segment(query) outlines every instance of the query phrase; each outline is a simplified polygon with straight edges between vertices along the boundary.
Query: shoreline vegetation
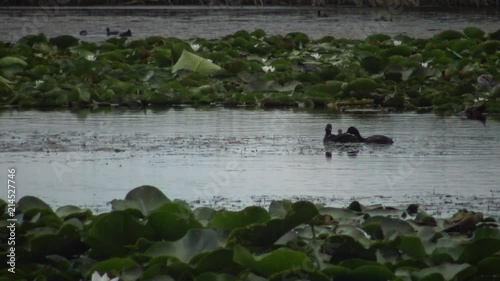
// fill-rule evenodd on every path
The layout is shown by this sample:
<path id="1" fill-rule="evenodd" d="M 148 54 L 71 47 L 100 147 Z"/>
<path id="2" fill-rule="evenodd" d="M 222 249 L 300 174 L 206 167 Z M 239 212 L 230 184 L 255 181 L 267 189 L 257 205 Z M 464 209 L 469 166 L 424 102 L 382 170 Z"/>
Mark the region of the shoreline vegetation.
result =
<path id="1" fill-rule="evenodd" d="M 426 7 L 441 8 L 474 7 L 479 8 L 496 7 L 500 7 L 500 0 L 401 0 L 105 0 L 107 1 L 96 0 L 14 0 L 0 1 L 0 6 L 58 6 L 62 7 L 69 6 L 75 7 L 82 6 L 135 6 L 139 5 L 144 6 L 169 6 L 173 5 L 180 6 L 275 6 L 299 6 L 330 7 L 340 6 L 349 7 L 393 7 L 422 8 Z"/>
<path id="2" fill-rule="evenodd" d="M 69 205 L 54 210 L 38 197 L 24 196 L 18 200 L 0 201 L 0 223 L 10 231 L 10 238 L 0 245 L 0 251 L 8 254 L 7 269 L 5 265 L 0 269 L 0 280 L 59 280 L 63 281 L 88 280 L 96 274 L 110 276 L 116 280 L 179 280 L 183 281 L 238 280 L 328 280 L 405 281 L 444 280 L 448 281 L 483 280 L 497 280 L 500 276 L 499 265 L 500 235 L 498 218 L 485 216 L 479 212 L 459 210 L 450 218 L 436 218 L 429 215 L 415 203 L 399 209 L 382 205 L 365 206 L 354 200 L 347 208 L 318 206 L 308 201 L 291 202 L 286 200 L 272 201 L 268 208 L 249 206 L 239 211 L 231 211 L 206 207 L 193 208 L 183 201 L 169 199 L 159 188 L 145 185 L 133 189 L 121 200 L 111 200 L 112 211 L 94 215 L 91 210 Z"/>
<path id="3" fill-rule="evenodd" d="M 25 36 L 16 42 L 0 42 L 0 108 L 88 108 L 118 106 L 137 108 L 150 106 L 286 107 L 347 109 L 356 107 L 375 108 L 398 111 L 436 112 L 446 114 L 455 114 L 475 105 L 487 113 L 500 113 L 500 30 L 489 34 L 475 27 L 468 27 L 461 31 L 446 30 L 430 38 L 418 39 L 402 35 L 392 37 L 382 34 L 374 34 L 361 41 L 328 36 L 314 41 L 301 32 L 282 35 L 267 35 L 264 30 L 258 29 L 250 32 L 245 30 L 217 39 L 196 38 L 189 40 L 156 36 L 143 39 L 113 35 L 103 42 L 95 43 L 85 42 L 85 33 L 77 37 L 66 35 L 48 38 L 43 34 Z"/>

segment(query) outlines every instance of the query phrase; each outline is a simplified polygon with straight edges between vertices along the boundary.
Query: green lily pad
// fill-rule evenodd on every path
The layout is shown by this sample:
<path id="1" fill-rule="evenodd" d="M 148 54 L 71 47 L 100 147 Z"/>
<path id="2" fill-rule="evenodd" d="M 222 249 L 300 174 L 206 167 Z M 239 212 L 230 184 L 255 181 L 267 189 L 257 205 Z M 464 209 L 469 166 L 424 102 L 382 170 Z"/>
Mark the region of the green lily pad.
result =
<path id="1" fill-rule="evenodd" d="M 312 203 L 304 201 L 298 201 L 300 202 L 293 203 L 287 211 L 287 215 L 282 219 L 272 219 L 263 224 L 253 224 L 244 228 L 237 228 L 232 231 L 227 241 L 228 245 L 234 245 L 238 244 L 243 246 L 254 247 L 260 247 L 270 246 L 282 236 L 289 231 L 300 224 L 309 222 L 313 218 L 318 215 L 318 211 Z"/>
<path id="2" fill-rule="evenodd" d="M 216 213 L 209 222 L 208 227 L 211 227 L 230 231 L 236 228 L 244 227 L 251 224 L 256 223 L 263 223 L 267 221 L 271 218 L 268 212 L 264 208 L 251 206 L 237 212 L 231 211 L 223 210 Z"/>
<path id="3" fill-rule="evenodd" d="M 202 228 L 202 225 L 195 219 L 193 214 L 189 208 L 183 204 L 173 203 L 167 203 L 149 215 L 147 225 L 153 229 L 164 239 L 170 241 L 176 240 L 182 237 L 191 229 L 198 228 Z"/>
<path id="4" fill-rule="evenodd" d="M 138 239 L 142 237 L 147 238 L 152 238 L 154 233 L 152 229 L 136 218 L 126 211 L 113 211 L 113 212 L 101 215 L 94 220 L 86 231 L 82 232 L 82 236 L 83 242 L 90 246 L 90 255 L 96 257 L 118 257 L 126 255 L 130 250 L 125 246 L 135 244 Z"/>
<path id="5" fill-rule="evenodd" d="M 233 275 L 225 274 L 226 273 L 218 274 L 211 272 L 207 272 L 202 274 L 201 274 L 194 279 L 194 281 L 236 281 L 240 280 L 239 278 Z"/>
<path id="6" fill-rule="evenodd" d="M 164 204 L 172 201 L 165 196 L 163 192 L 156 187 L 147 185 L 143 185 L 132 190 L 128 192 L 124 200 L 111 200 L 112 210 L 119 210 L 136 209 L 140 211 L 144 216 L 148 216 L 152 212 L 157 209 Z"/>
<path id="7" fill-rule="evenodd" d="M 98 272 L 102 275 L 105 273 L 112 276 L 119 276 L 125 270 L 130 268 L 140 266 L 137 262 L 132 259 L 128 258 L 113 258 L 106 260 L 102 261 L 96 264 L 89 270 L 88 275 L 89 277 L 93 272 Z"/>
<path id="8" fill-rule="evenodd" d="M 32 259 L 41 258 L 50 255 L 58 255 L 68 257 L 80 253 L 87 248 L 81 242 L 80 232 L 83 227 L 79 221 L 75 222 L 68 221 L 63 224 L 59 230 L 51 232 L 35 232 L 32 234 L 28 234 L 30 238 L 29 249 L 30 255 Z"/>
<path id="9" fill-rule="evenodd" d="M 439 274 L 442 278 L 441 280 L 451 281 L 452 280 L 456 281 L 469 280 L 469 278 L 473 277 L 477 270 L 473 266 L 466 264 L 443 264 L 437 266 L 425 268 L 419 271 L 412 274 L 417 280 L 438 280 L 433 278 L 439 278 Z"/>
<path id="10" fill-rule="evenodd" d="M 219 247 L 219 243 L 217 235 L 215 231 L 210 229 L 191 229 L 180 239 L 176 241 L 166 241 L 158 242 L 154 244 L 144 252 L 145 255 L 153 257 L 168 256 L 174 257 L 183 262 L 187 263 L 194 257 L 205 252 L 211 252 L 215 250 Z"/>
<path id="11" fill-rule="evenodd" d="M 492 275 L 498 277 L 496 278 L 500 278 L 500 267 L 498 266 L 500 263 L 500 256 L 493 256 L 480 260 L 477 264 L 478 273 L 484 275 Z"/>
<path id="12" fill-rule="evenodd" d="M 184 50 L 181 56 L 177 62 L 172 68 L 172 72 L 175 73 L 182 69 L 183 70 L 187 70 L 195 72 L 199 72 L 200 74 L 207 75 L 215 74 L 217 72 L 221 70 L 221 67 L 199 56 Z"/>
<path id="13" fill-rule="evenodd" d="M 246 268 L 248 268 L 253 272 L 265 277 L 268 277 L 273 274 L 287 270 L 307 267 L 308 268 L 313 268 L 315 267 L 312 261 L 306 254 L 286 248 L 280 248 L 270 253 L 255 257 L 245 248 L 238 245 L 234 246 L 234 261 Z"/>
<path id="14" fill-rule="evenodd" d="M 42 200 L 36 197 L 32 196 L 23 196 L 18 202 L 18 209 L 27 216 L 30 217 L 41 210 L 47 210 L 52 211 L 51 207 Z"/>
<path id="15" fill-rule="evenodd" d="M 59 208 L 56 210 L 56 214 L 60 217 L 65 220 L 72 218 L 77 218 L 83 220 L 89 218 L 92 214 L 90 210 L 86 209 L 82 209 L 76 206 L 68 205 L 67 206 L 63 206 Z"/>
<path id="16" fill-rule="evenodd" d="M 463 244 L 463 252 L 459 259 L 459 262 L 464 262 L 474 264 L 480 260 L 490 256 L 500 250 L 500 232 L 497 228 L 483 227 L 478 227 L 474 232 L 474 236 L 468 242 Z"/>

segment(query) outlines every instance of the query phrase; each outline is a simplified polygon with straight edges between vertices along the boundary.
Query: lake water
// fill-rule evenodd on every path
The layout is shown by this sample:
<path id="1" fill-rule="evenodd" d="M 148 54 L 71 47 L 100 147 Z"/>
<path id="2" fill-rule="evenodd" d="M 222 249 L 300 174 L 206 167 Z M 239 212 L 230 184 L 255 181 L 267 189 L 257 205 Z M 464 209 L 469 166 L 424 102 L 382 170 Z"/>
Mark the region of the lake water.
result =
<path id="1" fill-rule="evenodd" d="M 248 204 L 268 205 L 271 199 L 305 199 L 332 206 L 345 206 L 352 200 L 357 199 L 363 204 L 404 205 L 410 203 L 420 203 L 432 214 L 450 214 L 463 207 L 500 216 L 500 161 L 500 120 L 489 120 L 484 127 L 480 122 L 451 117 L 441 117 L 431 114 L 344 113 L 340 114 L 325 110 L 270 110 L 173 108 L 164 110 L 150 109 L 137 111 L 118 109 L 93 112 L 83 111 L 0 111 L 0 181 L 6 182 L 7 168 L 17 168 L 17 184 L 18 196 L 31 195 L 38 196 L 55 207 L 70 204 L 92 208 L 96 211 L 108 210 L 106 203 L 113 199 L 122 199 L 131 188 L 146 184 L 157 186 L 169 197 L 186 200 L 194 206 L 204 205 L 237 209 Z M 355 125 L 363 135 L 384 134 L 393 137 L 395 144 L 390 146 L 374 146 L 360 144 L 348 146 L 324 146 L 322 142 L 325 123 L 332 123 L 335 130 Z M 325 158 L 325 150 L 334 154 L 331 159 Z M 356 156 L 349 156 L 348 151 L 360 151 Z M 0 197 L 5 198 L 7 193 L 1 192 Z"/>
<path id="2" fill-rule="evenodd" d="M 316 39 L 327 36 L 361 39 L 375 33 L 383 33 L 391 35 L 404 34 L 414 37 L 429 37 L 443 30 L 451 29 L 460 30 L 468 26 L 477 26 L 487 32 L 492 32 L 500 29 L 500 9 L 451 9 L 408 9 L 399 11 L 382 9 L 339 7 L 320 8 L 330 17 L 320 19 L 316 15 L 319 8 L 310 6 L 272 7 L 228 7 L 224 6 L 206 7 L 184 6 L 134 6 L 132 7 L 91 7 L 85 8 L 51 7 L 47 8 L 3 7 L 0 11 L 0 41 L 16 40 L 28 34 L 44 33 L 49 37 L 70 34 L 78 37 L 81 30 L 86 30 L 89 35 L 80 37 L 84 41 L 101 41 L 108 38 L 105 33 L 106 26 L 113 30 L 124 31 L 131 29 L 134 38 L 143 38 L 155 35 L 167 37 L 171 36 L 186 39 L 198 37 L 209 38 L 218 38 L 235 32 L 242 29 L 252 31 L 258 28 L 264 29 L 269 35 L 293 32 L 303 32 Z M 389 19 L 393 21 L 375 21 L 382 17 Z"/>
<path id="3" fill-rule="evenodd" d="M 155 185 L 171 198 L 183 199 L 194 205 L 207 205 L 237 209 L 248 204 L 268 205 L 269 200 L 282 198 L 311 200 L 329 205 L 344 206 L 356 198 L 364 204 L 382 203 L 392 205 L 422 203 L 431 213 L 439 215 L 453 212 L 460 208 L 468 208 L 496 215 L 500 214 L 499 161 L 500 122 L 491 119 L 484 128 L 480 123 L 453 117 L 442 118 L 434 115 L 400 114 L 337 114 L 327 111 L 196 109 L 181 109 L 132 111 L 116 109 L 96 112 L 43 111 L 0 111 L 0 181 L 5 182 L 8 167 L 17 167 L 18 196 L 36 195 L 55 207 L 70 204 L 89 207 L 97 211 L 110 209 L 106 203 L 115 198 L 123 198 L 130 189 L 145 184 Z M 131 29 L 136 39 L 154 35 L 173 36 L 186 39 L 195 37 L 218 38 L 242 29 L 252 30 L 262 27 L 269 35 L 300 31 L 315 39 L 325 36 L 360 38 L 380 32 L 392 35 L 401 34 L 417 37 L 427 37 L 447 29 L 460 30 L 473 24 L 490 33 L 500 28 L 499 9 L 479 10 L 406 10 L 390 13 L 383 9 L 323 8 L 330 18 L 316 18 L 317 8 L 305 7 L 160 7 L 38 8 L 1 8 L 0 13 L 0 41 L 16 40 L 28 34 L 45 33 L 50 37 L 66 34 L 78 35 L 82 29 L 89 33 L 81 40 L 100 41 L 107 39 L 104 28 L 123 31 Z M 383 133 L 395 138 L 395 144 L 388 147 L 365 146 L 343 147 L 323 147 L 322 138 L 326 122 L 345 130 L 353 124 L 365 135 Z M 394 18 L 392 22 L 374 21 L 381 16 Z M 328 150 L 334 153 L 329 160 L 323 154 Z M 347 156 L 352 150 L 359 150 L 358 156 Z M 1 192 L 0 197 L 5 198 L 7 193 Z"/>

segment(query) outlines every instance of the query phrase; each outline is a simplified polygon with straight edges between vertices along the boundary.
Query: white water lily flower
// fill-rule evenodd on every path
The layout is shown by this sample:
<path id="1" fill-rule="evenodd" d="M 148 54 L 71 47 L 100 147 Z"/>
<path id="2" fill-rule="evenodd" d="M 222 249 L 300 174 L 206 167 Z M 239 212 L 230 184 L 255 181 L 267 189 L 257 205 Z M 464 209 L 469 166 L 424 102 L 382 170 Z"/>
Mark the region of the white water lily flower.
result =
<path id="1" fill-rule="evenodd" d="M 35 83 L 35 87 L 39 86 L 39 85 L 44 83 L 44 80 L 36 80 Z"/>
<path id="2" fill-rule="evenodd" d="M 322 56 L 321 55 L 317 53 L 313 53 L 310 55 L 316 59 L 318 59 Z"/>
<path id="3" fill-rule="evenodd" d="M 422 62 L 421 65 L 422 67 L 427 68 L 428 66 L 428 62 Z"/>
<path id="4" fill-rule="evenodd" d="M 269 72 L 273 72 L 275 71 L 275 67 L 271 66 L 263 66 L 262 68 L 264 72 L 268 73 Z"/>
<path id="5" fill-rule="evenodd" d="M 393 42 L 394 46 L 398 46 L 402 44 L 402 41 L 394 40 Z"/>
<path id="6" fill-rule="evenodd" d="M 104 275 L 100 276 L 100 274 L 96 271 L 92 274 L 91 281 L 118 281 L 119 279 L 120 278 L 116 277 L 112 279 L 110 279 L 107 274 L 108 273 L 104 273 Z"/>
<path id="7" fill-rule="evenodd" d="M 474 98 L 474 102 L 479 102 L 488 101 L 488 99 L 486 98 L 480 97 L 475 99 Z"/>
<path id="8" fill-rule="evenodd" d="M 211 63 L 213 63 L 213 60 L 211 59 L 205 59 Z"/>
<path id="9" fill-rule="evenodd" d="M 200 44 L 192 44 L 190 45 L 193 50 L 194 52 L 195 50 L 195 52 L 199 50 L 201 46 Z"/>
<path id="10" fill-rule="evenodd" d="M 88 55 L 85 57 L 88 61 L 95 61 L 96 60 L 96 56 L 92 54 Z"/>

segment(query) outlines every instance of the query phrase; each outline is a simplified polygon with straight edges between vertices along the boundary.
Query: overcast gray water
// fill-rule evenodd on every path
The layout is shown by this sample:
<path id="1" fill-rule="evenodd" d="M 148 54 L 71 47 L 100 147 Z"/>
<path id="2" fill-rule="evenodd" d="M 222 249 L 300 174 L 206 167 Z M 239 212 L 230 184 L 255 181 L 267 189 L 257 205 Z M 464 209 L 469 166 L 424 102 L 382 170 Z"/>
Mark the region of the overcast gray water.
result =
<path id="1" fill-rule="evenodd" d="M 132 111 L 119 109 L 89 113 L 72 113 L 68 111 L 2 111 L 0 117 L 0 172 L 0 181 L 5 182 L 8 167 L 16 167 L 18 196 L 36 195 L 54 206 L 69 205 L 86 206 L 98 211 L 108 209 L 106 203 L 113 199 L 122 199 L 131 188 L 146 184 L 157 186 L 169 197 L 186 200 L 194 206 L 205 205 L 238 209 L 248 204 L 267 205 L 271 199 L 307 199 L 333 206 L 343 206 L 355 198 L 364 204 L 382 203 L 388 205 L 419 203 L 435 214 L 447 213 L 466 208 L 498 215 L 500 203 L 499 175 L 500 161 L 500 121 L 488 120 L 485 127 L 479 122 L 452 117 L 440 117 L 430 114 L 337 114 L 327 111 L 196 109 L 181 109 Z M 356 125 L 363 135 L 384 134 L 393 137 L 395 143 L 391 146 L 373 146 L 360 144 L 351 146 L 324 146 L 322 142 L 325 123 L 332 123 L 335 129 Z M 325 151 L 334 152 L 331 160 L 325 157 Z M 360 151 L 356 156 L 349 156 L 347 152 Z"/>
<path id="2" fill-rule="evenodd" d="M 285 34 L 291 32 L 303 32 L 316 39 L 326 36 L 361 39 L 375 33 L 383 33 L 391 35 L 404 34 L 414 37 L 429 37 L 441 31 L 449 29 L 460 30 L 468 26 L 476 26 L 487 32 L 492 32 L 500 29 L 500 12 L 499 8 L 481 9 L 468 8 L 464 9 L 430 9 L 391 11 L 381 8 L 322 7 L 322 12 L 330 16 L 325 18 L 317 18 L 318 8 L 307 6 L 251 7 L 233 7 L 217 6 L 213 7 L 179 6 L 135 6 L 131 7 L 100 7 L 80 8 L 56 7 L 35 9 L 31 8 L 2 7 L 0 11 L 0 41 L 17 40 L 25 35 L 43 33 L 49 37 L 70 34 L 87 41 L 101 41 L 106 39 L 106 26 L 113 30 L 124 31 L 131 29 L 134 38 L 144 38 L 155 35 L 167 37 L 171 36 L 186 39 L 199 37 L 206 38 L 219 38 L 243 29 L 251 31 L 261 27 L 269 34 Z M 83 37 L 78 34 L 85 29 L 89 35 Z M 383 17 L 390 21 L 377 21 Z"/>

